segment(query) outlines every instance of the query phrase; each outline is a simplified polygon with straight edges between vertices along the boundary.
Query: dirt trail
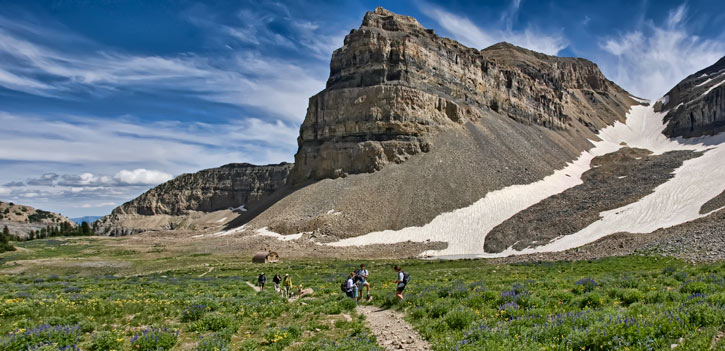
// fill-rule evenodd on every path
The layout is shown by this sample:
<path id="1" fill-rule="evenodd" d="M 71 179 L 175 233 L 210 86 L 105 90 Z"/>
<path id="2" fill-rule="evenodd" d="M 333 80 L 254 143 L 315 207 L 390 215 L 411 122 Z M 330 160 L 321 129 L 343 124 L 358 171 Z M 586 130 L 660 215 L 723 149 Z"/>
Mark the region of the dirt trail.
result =
<path id="1" fill-rule="evenodd" d="M 209 270 L 208 270 L 200 275 L 198 276 L 201 277 L 202 277 L 211 272 L 214 270 L 214 267 L 210 267 Z"/>
<path id="2" fill-rule="evenodd" d="M 380 346 L 387 350 L 417 350 L 422 351 L 431 349 L 428 343 L 403 319 L 401 314 L 395 311 L 382 309 L 376 306 L 358 306 L 357 312 L 366 316 L 366 323 L 368 327 L 376 337 Z"/>
<path id="3" fill-rule="evenodd" d="M 249 282 L 246 282 L 248 286 L 249 285 L 252 288 L 257 292 L 260 292 L 261 290 L 261 288 Z"/>

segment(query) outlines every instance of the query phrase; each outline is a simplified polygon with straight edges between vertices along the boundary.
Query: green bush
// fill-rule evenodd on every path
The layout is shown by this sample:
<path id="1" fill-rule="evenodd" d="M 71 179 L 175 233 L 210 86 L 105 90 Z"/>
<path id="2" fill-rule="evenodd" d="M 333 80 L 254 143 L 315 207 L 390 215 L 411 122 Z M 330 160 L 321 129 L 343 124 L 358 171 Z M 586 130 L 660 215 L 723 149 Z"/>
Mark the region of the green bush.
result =
<path id="1" fill-rule="evenodd" d="M 644 294 L 636 289 L 623 289 L 618 291 L 618 298 L 625 304 L 629 305 L 644 299 Z"/>
<path id="2" fill-rule="evenodd" d="M 701 282 L 689 281 L 682 285 L 680 289 L 681 294 L 682 293 L 689 294 L 701 293 L 705 293 L 709 291 L 709 287 L 707 283 Z"/>
<path id="3" fill-rule="evenodd" d="M 469 326 L 473 322 L 476 317 L 473 311 L 466 309 L 457 309 L 449 312 L 445 315 L 444 320 L 450 329 L 457 330 L 461 330 Z"/>
<path id="4" fill-rule="evenodd" d="M 205 315 L 199 320 L 191 324 L 191 329 L 197 331 L 220 331 L 233 325 L 235 321 L 231 316 L 225 314 L 214 312 L 216 313 L 209 313 Z"/>
<path id="5" fill-rule="evenodd" d="M 89 350 L 94 351 L 118 351 L 122 350 L 124 342 L 123 335 L 117 332 L 107 331 L 102 331 L 97 333 L 93 334 L 90 345 Z"/>

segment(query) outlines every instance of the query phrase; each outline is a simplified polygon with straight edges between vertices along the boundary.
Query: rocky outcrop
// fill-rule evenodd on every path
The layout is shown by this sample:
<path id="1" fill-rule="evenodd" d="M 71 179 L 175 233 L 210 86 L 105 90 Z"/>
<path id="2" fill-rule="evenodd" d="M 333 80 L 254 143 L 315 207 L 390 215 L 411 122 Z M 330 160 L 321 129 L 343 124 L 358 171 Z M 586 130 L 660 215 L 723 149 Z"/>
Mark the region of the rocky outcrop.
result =
<path id="1" fill-rule="evenodd" d="M 95 230 L 106 235 L 119 236 L 134 234 L 150 230 L 167 230 L 182 229 L 197 230 L 226 223 L 240 213 L 254 210 L 274 193 L 284 186 L 294 164 L 285 163 L 260 166 L 244 163 L 233 163 L 216 168 L 212 168 L 189 174 L 183 174 L 148 191 L 136 198 L 114 209 L 111 214 L 100 219 L 94 223 Z M 216 215 L 205 215 L 208 213 L 223 210 L 230 213 Z"/>
<path id="2" fill-rule="evenodd" d="M 359 29 L 353 30 L 345 37 L 344 46 L 333 53 L 327 88 L 310 99 L 307 114 L 298 138 L 299 150 L 295 157 L 296 166 L 291 181 L 295 183 L 376 171 L 391 163 L 402 163 L 413 155 L 431 151 L 431 136 L 452 128 L 461 128 L 468 122 L 480 120 L 484 114 L 493 111 L 528 125 L 540 125 L 553 130 L 572 129 L 591 133 L 623 117 L 632 102 L 627 93 L 604 77 L 595 64 L 584 59 L 552 57 L 504 43 L 482 50 L 468 48 L 453 40 L 437 36 L 433 31 L 422 27 L 414 18 L 395 14 L 382 8 L 366 14 Z"/>
<path id="3" fill-rule="evenodd" d="M 31 231 L 39 231 L 45 229 L 49 226 L 56 227 L 64 223 L 69 223 L 71 227 L 77 226 L 70 219 L 60 214 L 33 208 L 29 206 L 3 202 L 0 201 L 0 231 L 4 226 L 8 227 L 11 236 L 21 239 L 25 239 Z"/>
<path id="4" fill-rule="evenodd" d="M 725 56 L 713 65 L 687 77 L 667 93 L 663 99 L 656 106 L 657 111 L 668 111 L 663 120 L 667 123 L 664 134 L 670 137 L 682 137 L 687 138 L 708 135 L 713 135 L 725 131 Z"/>
<path id="5" fill-rule="evenodd" d="M 148 191 L 136 198 L 114 209 L 112 214 L 167 215 L 182 215 L 192 211 L 209 212 L 243 206 L 245 210 L 253 207 L 259 202 L 283 186 L 293 165 L 286 163 L 275 165 L 258 166 L 245 163 L 233 163 L 216 168 L 212 168 L 189 174 L 183 174 Z"/>

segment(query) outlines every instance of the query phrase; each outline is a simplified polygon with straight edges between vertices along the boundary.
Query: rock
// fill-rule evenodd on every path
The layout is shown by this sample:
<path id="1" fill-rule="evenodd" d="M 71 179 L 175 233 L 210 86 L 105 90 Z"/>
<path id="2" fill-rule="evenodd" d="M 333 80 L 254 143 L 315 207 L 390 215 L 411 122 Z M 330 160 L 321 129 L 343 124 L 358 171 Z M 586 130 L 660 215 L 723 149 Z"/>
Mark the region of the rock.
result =
<path id="1" fill-rule="evenodd" d="M 465 122 L 479 120 L 486 111 L 493 110 L 525 124 L 538 124 L 552 129 L 585 128 L 594 131 L 622 117 L 622 113 L 633 102 L 625 91 L 606 79 L 595 64 L 584 59 L 562 58 L 544 55 L 505 43 L 498 44 L 481 51 L 468 48 L 453 40 L 439 37 L 423 27 L 412 17 L 395 14 L 381 7 L 366 14 L 361 26 L 346 36 L 343 47 L 333 53 L 327 88 L 310 99 L 306 117 L 301 127 L 292 181 L 296 183 L 327 178 L 337 178 L 344 174 L 366 173 L 378 171 L 390 163 L 403 163 L 412 156 L 427 152 L 436 146 L 430 143 L 430 137 L 448 128 L 463 128 Z M 605 107 L 606 115 L 592 106 L 597 103 Z"/>
<path id="2" fill-rule="evenodd" d="M 659 105 L 654 106 L 659 110 L 668 112 L 663 119 L 667 122 L 664 134 L 670 137 L 683 137 L 688 138 L 706 135 L 714 135 L 725 130 L 725 56 L 713 65 L 689 76 L 683 80 L 667 93 Z"/>
<path id="3" fill-rule="evenodd" d="M 64 223 L 76 228 L 76 224 L 68 218 L 60 214 L 33 208 L 34 207 L 19 204 L 4 202 L 0 201 L 0 230 L 7 226 L 11 236 L 20 239 L 26 239 L 31 231 L 37 232 L 51 226 L 55 228 Z"/>
<path id="4" fill-rule="evenodd" d="M 111 214 L 100 219 L 95 224 L 97 231 L 108 235 L 119 236 L 133 234 L 149 230 L 173 230 L 188 218 L 189 214 L 197 212 L 211 212 L 219 210 L 233 209 L 237 212 L 252 210 L 276 191 L 284 186 L 293 165 L 288 163 L 260 166 L 243 163 L 233 163 L 216 168 L 212 168 L 189 174 L 184 174 L 153 188 L 136 198 L 114 209 Z"/>

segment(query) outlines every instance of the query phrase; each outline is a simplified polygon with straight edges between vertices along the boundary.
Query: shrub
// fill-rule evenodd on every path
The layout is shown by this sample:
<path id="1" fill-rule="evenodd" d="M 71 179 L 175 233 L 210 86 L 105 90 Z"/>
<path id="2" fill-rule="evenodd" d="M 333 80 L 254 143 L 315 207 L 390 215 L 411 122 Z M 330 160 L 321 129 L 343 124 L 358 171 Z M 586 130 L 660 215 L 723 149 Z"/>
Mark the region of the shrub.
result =
<path id="1" fill-rule="evenodd" d="M 597 284 L 593 279 L 589 278 L 583 278 L 576 282 L 575 284 L 583 289 L 584 292 L 590 292 L 594 290 L 596 288 Z"/>
<path id="2" fill-rule="evenodd" d="M 231 316 L 225 314 L 217 313 L 210 313 L 203 316 L 202 318 L 191 325 L 191 329 L 197 331 L 220 331 L 224 329 L 232 326 L 235 322 Z"/>
<path id="3" fill-rule="evenodd" d="M 343 310 L 348 311 L 350 311 L 355 310 L 356 306 L 357 306 L 355 301 L 354 300 L 349 298 L 346 298 L 339 302 L 339 303 Z"/>
<path id="4" fill-rule="evenodd" d="M 140 351 L 162 351 L 171 350 L 176 343 L 178 338 L 179 332 L 178 330 L 174 331 L 164 328 L 152 328 L 143 331 L 141 334 L 134 335 L 130 340 L 132 347 L 132 349 Z"/>
<path id="5" fill-rule="evenodd" d="M 620 300 L 624 303 L 628 305 L 639 301 L 643 299 L 644 299 L 644 297 L 643 293 L 636 289 L 624 289 L 618 291 L 618 296 Z"/>
<path id="6" fill-rule="evenodd" d="M 122 335 L 120 333 L 108 331 L 101 331 L 93 335 L 91 339 L 91 344 L 89 348 L 92 351 L 112 351 L 114 350 L 119 351 L 122 349 L 124 340 Z"/>
<path id="7" fill-rule="evenodd" d="M 461 330 L 468 327 L 473 321 L 476 317 L 474 313 L 467 309 L 456 309 L 458 310 L 451 311 L 446 314 L 444 318 L 445 323 L 449 326 L 450 329 L 457 330 Z"/>
<path id="8" fill-rule="evenodd" d="M 673 275 L 673 277 L 677 280 L 683 282 L 687 280 L 688 276 L 688 274 L 684 272 L 678 272 Z"/>
<path id="9" fill-rule="evenodd" d="M 680 287 L 680 292 L 686 294 L 704 293 L 708 292 L 708 284 L 702 282 L 688 281 Z"/>
<path id="10" fill-rule="evenodd" d="M 183 322 L 191 322 L 199 320 L 206 312 L 210 310 L 208 306 L 203 304 L 196 304 L 188 307 L 182 311 L 181 320 Z"/>

